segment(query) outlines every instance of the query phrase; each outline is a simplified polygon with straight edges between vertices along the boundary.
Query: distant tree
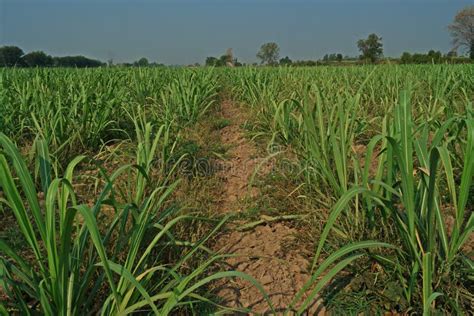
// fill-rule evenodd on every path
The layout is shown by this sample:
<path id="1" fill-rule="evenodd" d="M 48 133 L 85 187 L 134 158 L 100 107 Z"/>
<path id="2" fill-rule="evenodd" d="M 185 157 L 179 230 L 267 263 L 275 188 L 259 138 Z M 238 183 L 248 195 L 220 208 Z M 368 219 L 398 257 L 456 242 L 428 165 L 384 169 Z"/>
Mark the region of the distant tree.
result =
<path id="1" fill-rule="evenodd" d="M 361 59 L 369 60 L 373 62 L 377 61 L 383 54 L 383 49 L 382 38 L 375 34 L 370 34 L 367 39 L 360 39 L 357 43 L 357 45 L 362 54 L 361 55 Z"/>
<path id="2" fill-rule="evenodd" d="M 113 58 L 110 58 L 107 62 L 108 67 L 112 67 L 114 65 L 114 61 Z"/>
<path id="3" fill-rule="evenodd" d="M 453 50 L 449 51 L 446 55 L 447 58 L 453 58 L 457 57 L 457 52 L 454 48 Z"/>
<path id="4" fill-rule="evenodd" d="M 229 56 L 228 54 L 224 54 L 218 58 L 211 56 L 207 57 L 205 61 L 205 65 L 207 66 L 218 67 L 229 66 L 233 66 L 237 64 L 235 63 L 238 63 L 236 58 L 231 61 L 229 61 Z"/>
<path id="5" fill-rule="evenodd" d="M 149 64 L 149 66 L 154 67 L 164 67 L 165 65 L 163 63 L 153 62 Z M 197 63 L 195 64 L 200 64 L 198 63 Z"/>
<path id="6" fill-rule="evenodd" d="M 207 66 L 218 67 L 229 66 L 227 67 L 241 66 L 242 64 L 238 62 L 237 58 L 234 58 L 232 50 L 232 48 L 227 48 L 226 53 L 218 58 L 211 56 L 207 57 L 205 61 L 205 65 Z"/>
<path id="7" fill-rule="evenodd" d="M 41 51 L 35 51 L 29 53 L 25 55 L 21 58 L 22 62 L 23 65 L 29 67 L 46 67 L 53 66 L 53 58 L 45 53 Z"/>
<path id="8" fill-rule="evenodd" d="M 286 65 L 290 65 L 292 64 L 292 60 L 287 56 L 285 57 L 281 59 L 280 58 L 279 64 L 284 66 Z"/>
<path id="9" fill-rule="evenodd" d="M 442 57 L 442 53 L 439 51 L 430 50 L 428 53 L 427 58 L 428 56 L 428 62 L 439 63 L 441 61 Z"/>
<path id="10" fill-rule="evenodd" d="M 453 37 L 453 44 L 455 49 L 463 47 L 469 51 L 469 55 L 471 59 L 474 59 L 474 6 L 468 6 L 462 10 L 457 13 L 452 24 L 448 27 L 452 37 Z"/>
<path id="11" fill-rule="evenodd" d="M 271 43 L 266 43 L 262 45 L 259 51 L 256 56 L 261 60 L 261 64 L 273 65 L 277 64 L 279 57 L 279 53 L 280 49 L 278 45 L 273 42 L 269 42 Z"/>
<path id="12" fill-rule="evenodd" d="M 401 63 L 403 64 L 407 64 L 412 63 L 412 55 L 410 53 L 406 52 L 404 52 L 401 57 L 400 60 Z"/>
<path id="13" fill-rule="evenodd" d="M 322 59 L 322 60 L 324 63 L 333 62 L 341 62 L 343 59 L 343 55 L 339 53 L 333 53 L 329 54 L 325 54 Z"/>
<path id="14" fill-rule="evenodd" d="M 409 52 L 404 52 L 400 58 L 400 62 L 404 64 L 412 63 L 417 64 L 441 63 L 445 60 L 443 57 L 442 53 L 439 51 L 430 50 L 427 54 L 419 53 L 414 53 L 412 56 Z"/>
<path id="15" fill-rule="evenodd" d="M 14 46 L 2 46 L 4 47 L 0 47 L 0 67 L 12 67 L 20 64 L 21 62 L 21 57 L 22 57 L 24 53 L 22 49 L 18 47 Z"/>
<path id="16" fill-rule="evenodd" d="M 134 62 L 134 65 L 140 67 L 145 67 L 149 66 L 149 62 L 147 58 L 143 57 L 138 60 L 139 61 Z"/>
<path id="17" fill-rule="evenodd" d="M 98 60 L 91 59 L 83 56 L 66 56 L 64 57 L 53 57 L 53 60 L 54 66 L 61 67 L 67 67 L 88 68 L 104 66 L 105 64 Z"/>
<path id="18" fill-rule="evenodd" d="M 416 53 L 412 55 L 412 63 L 419 64 L 423 64 L 428 62 L 427 55 L 418 53 Z"/>
<path id="19" fill-rule="evenodd" d="M 218 62 L 218 59 L 215 57 L 210 56 L 206 58 L 205 63 L 206 66 L 213 66 L 213 67 L 217 66 Z"/>
<path id="20" fill-rule="evenodd" d="M 217 66 L 224 67 L 222 66 L 226 66 L 229 57 L 225 54 L 221 56 L 220 57 L 218 61 Z"/>
<path id="21" fill-rule="evenodd" d="M 316 61 L 310 60 L 297 60 L 292 63 L 292 65 L 297 66 L 315 66 L 323 64 L 321 63 Z"/>

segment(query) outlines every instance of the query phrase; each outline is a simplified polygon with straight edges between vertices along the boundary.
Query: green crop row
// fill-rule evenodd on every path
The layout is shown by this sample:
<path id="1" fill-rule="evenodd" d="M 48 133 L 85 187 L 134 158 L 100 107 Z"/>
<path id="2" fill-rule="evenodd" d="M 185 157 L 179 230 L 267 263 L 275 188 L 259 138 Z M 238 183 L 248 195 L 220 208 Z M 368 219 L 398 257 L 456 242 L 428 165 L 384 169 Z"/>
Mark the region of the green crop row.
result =
<path id="1" fill-rule="evenodd" d="M 474 96 L 474 66 L 435 66 L 399 66 L 304 69 L 244 69 L 227 73 L 235 88 L 234 99 L 247 104 L 258 114 L 253 133 L 266 138 L 273 149 L 274 143 L 289 146 L 299 158 L 302 187 L 314 202 L 314 210 L 327 209 L 330 214 L 320 238 L 315 241 L 316 248 L 313 269 L 317 268 L 318 259 L 324 251 L 333 251 L 326 242 L 331 232 L 335 232 L 343 245 L 353 246 L 352 257 L 361 252 L 360 243 L 367 239 L 388 242 L 396 251 L 370 251 L 366 254 L 395 279 L 403 294 L 407 308 L 429 314 L 439 305 L 455 313 L 468 309 L 472 296 L 466 291 L 474 278 L 472 255 L 463 251 L 463 246 L 471 239 L 474 228 L 473 202 L 474 148 L 474 114 L 472 104 Z"/>
<path id="2" fill-rule="evenodd" d="M 9 70 L 5 69 L 0 72 L 0 130 L 8 136 L 22 144 L 34 141 L 38 137 L 44 139 L 55 156 L 66 161 L 75 155 L 98 148 L 103 145 L 130 138 L 134 133 L 133 115 L 139 110 L 146 113 L 152 124 L 171 124 L 178 129 L 195 122 L 216 100 L 218 85 L 216 76 L 213 70 L 144 69 L 128 70 L 92 69 L 88 70 L 50 69 L 27 70 L 21 69 Z"/>

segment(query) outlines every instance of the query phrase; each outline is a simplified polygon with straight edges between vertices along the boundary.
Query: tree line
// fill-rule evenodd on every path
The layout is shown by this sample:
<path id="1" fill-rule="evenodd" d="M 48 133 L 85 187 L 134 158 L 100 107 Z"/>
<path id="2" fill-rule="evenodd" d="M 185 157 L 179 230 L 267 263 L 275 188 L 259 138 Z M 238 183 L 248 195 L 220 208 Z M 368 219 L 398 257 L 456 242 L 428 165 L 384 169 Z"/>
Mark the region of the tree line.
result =
<path id="1" fill-rule="evenodd" d="M 384 61 L 407 64 L 448 63 L 468 63 L 474 61 L 474 6 L 469 6 L 457 13 L 452 24 L 448 26 L 452 39 L 453 46 L 452 50 L 443 55 L 440 51 L 431 50 L 426 53 L 414 53 L 404 52 L 400 58 L 385 58 Z M 311 60 L 301 61 L 293 61 L 287 56 L 283 58 L 279 58 L 280 49 L 277 43 L 273 42 L 266 43 L 262 45 L 256 55 L 261 64 L 272 66 L 312 66 L 332 64 L 341 64 L 349 62 L 357 64 L 364 63 L 377 63 L 383 60 L 383 48 L 382 37 L 372 33 L 367 38 L 358 40 L 356 44 L 361 54 L 357 57 L 344 56 L 340 53 L 327 54 L 321 59 L 315 61 Z M 229 56 L 223 55 L 219 59 L 214 57 L 206 57 L 206 66 L 224 66 L 228 65 Z M 468 53 L 470 57 L 457 57 L 457 49 L 465 49 Z"/>
<path id="2" fill-rule="evenodd" d="M 22 49 L 16 46 L 2 46 L 0 49 L 0 67 L 75 67 L 79 68 L 104 66 L 106 64 L 98 60 L 88 58 L 84 56 L 75 56 L 53 57 L 41 51 L 35 51 L 25 54 Z"/>
<path id="3" fill-rule="evenodd" d="M 115 66 L 132 67 L 161 67 L 165 66 L 164 64 L 155 62 L 149 62 L 147 58 L 143 57 L 138 60 L 132 63 L 126 63 L 128 62 L 118 64 Z M 113 60 L 109 60 L 108 65 L 109 66 L 113 66 Z"/>
<path id="4" fill-rule="evenodd" d="M 83 56 L 72 56 L 54 57 L 49 55 L 42 51 L 35 51 L 25 54 L 22 49 L 16 46 L 2 46 L 0 49 L 0 67 L 65 67 L 90 68 L 113 65 L 113 60 L 109 60 L 107 64 L 99 60 L 93 59 Z M 154 62 L 150 63 L 147 58 L 144 57 L 132 63 L 125 63 L 119 64 L 119 66 L 130 67 L 164 66 L 163 64 L 155 63 Z"/>
<path id="5" fill-rule="evenodd" d="M 439 51 L 431 50 L 426 53 L 413 53 L 405 52 L 398 58 L 383 58 L 383 49 L 382 38 L 372 33 L 367 39 L 358 41 L 359 50 L 361 51 L 361 55 L 354 57 L 348 56 L 344 56 L 340 53 L 333 53 L 324 55 L 323 58 L 316 60 L 298 60 L 294 61 L 288 56 L 280 58 L 278 44 L 273 42 L 263 44 L 258 52 L 257 56 L 260 60 L 260 65 L 275 66 L 313 66 L 336 65 L 356 65 L 374 63 L 420 64 L 436 64 L 447 63 L 451 64 L 472 63 L 474 58 L 458 56 L 456 51 L 450 51 L 445 54 Z M 220 58 L 212 57 L 207 57 L 205 61 L 206 66 L 220 67 L 229 66 L 229 57 L 223 54 Z M 230 64 L 230 66 L 242 66 L 242 63 L 235 62 Z M 259 65 L 254 62 L 254 66 Z"/>

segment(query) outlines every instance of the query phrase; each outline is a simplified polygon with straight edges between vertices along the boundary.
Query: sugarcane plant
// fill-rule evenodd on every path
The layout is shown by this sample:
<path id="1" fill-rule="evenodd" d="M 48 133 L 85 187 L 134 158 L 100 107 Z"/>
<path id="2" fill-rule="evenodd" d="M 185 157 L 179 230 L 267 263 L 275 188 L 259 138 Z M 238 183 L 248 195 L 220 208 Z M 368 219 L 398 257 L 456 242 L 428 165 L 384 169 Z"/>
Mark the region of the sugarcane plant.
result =
<path id="1" fill-rule="evenodd" d="M 470 106 L 465 117 L 454 117 L 443 123 L 431 134 L 428 125 L 415 127 L 412 120 L 412 113 L 409 93 L 403 92 L 396 110 L 395 120 L 388 135 L 374 138 L 371 147 L 385 139 L 386 147 L 379 156 L 382 162 L 378 167 L 383 169 L 383 180 L 369 180 L 369 170 L 365 167 L 362 183 L 347 191 L 335 205 L 326 224 L 316 251 L 315 262 L 320 255 L 329 232 L 333 229 L 337 218 L 357 196 L 361 196 L 367 211 L 378 214 L 374 221 L 379 224 L 387 224 L 385 213 L 393 219 L 402 247 L 392 256 L 379 254 L 373 257 L 388 269 L 396 272 L 403 287 L 406 299 L 409 303 L 416 299 L 422 299 L 423 313 L 429 315 L 435 307 L 436 299 L 443 295 L 443 283 L 448 282 L 454 268 L 467 279 L 473 279 L 473 262 L 462 251 L 462 247 L 474 230 L 474 216 L 472 208 L 468 203 L 474 169 L 474 121 Z M 452 154 L 449 149 L 462 144 L 463 165 L 460 179 L 455 179 L 452 161 Z M 455 297 L 448 297 L 444 300 L 457 311 L 460 298 L 466 295 L 460 289 Z M 454 216 L 454 224 L 449 235 L 447 226 L 449 216 Z M 372 157 L 371 149 L 365 165 L 368 166 Z M 466 135 L 466 141 L 462 142 L 461 134 Z M 453 138 L 449 135 L 459 135 Z"/>

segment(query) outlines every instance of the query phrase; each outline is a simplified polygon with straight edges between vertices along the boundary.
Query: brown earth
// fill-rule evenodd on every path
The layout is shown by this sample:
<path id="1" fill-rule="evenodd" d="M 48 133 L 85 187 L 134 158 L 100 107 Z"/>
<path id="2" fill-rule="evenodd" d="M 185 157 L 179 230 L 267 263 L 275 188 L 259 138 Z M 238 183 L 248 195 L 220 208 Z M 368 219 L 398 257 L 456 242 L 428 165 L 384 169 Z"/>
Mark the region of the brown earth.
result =
<path id="1" fill-rule="evenodd" d="M 218 174 L 222 178 L 224 185 L 220 203 L 221 210 L 225 212 L 234 212 L 239 210 L 234 208 L 236 208 L 241 200 L 249 197 L 252 198 L 256 197 L 258 193 L 256 188 L 248 188 L 248 182 L 257 166 L 258 162 L 256 155 L 257 152 L 254 146 L 248 141 L 240 127 L 246 120 L 239 108 L 235 106 L 230 102 L 223 102 L 221 110 L 221 113 L 224 118 L 230 120 L 230 124 L 220 131 L 221 141 L 225 146 L 230 145 L 231 147 L 229 151 L 231 158 L 223 163 L 223 170 Z"/>
<path id="2" fill-rule="evenodd" d="M 227 267 L 231 270 L 235 270 L 246 273 L 256 279 L 264 288 L 276 312 L 280 314 L 286 309 L 297 292 L 311 276 L 307 271 L 310 263 L 296 251 L 290 251 L 284 246 L 295 239 L 296 229 L 281 223 L 274 223 L 257 226 L 248 231 L 242 231 L 232 230 L 220 236 L 214 247 L 219 252 L 237 255 L 226 260 Z M 222 105 L 222 116 L 231 123 L 220 131 L 222 144 L 231 146 L 229 159 L 223 163 L 226 167 L 219 173 L 223 183 L 222 194 L 219 201 L 222 212 L 241 212 L 241 202 L 247 199 L 254 199 L 258 197 L 260 191 L 256 188 L 249 188 L 249 182 L 263 158 L 258 156 L 258 151 L 254 143 L 244 136 L 244 132 L 241 126 L 247 119 L 240 108 L 229 101 L 224 101 Z M 221 281 L 216 286 L 217 295 L 222 299 L 225 306 L 235 308 L 243 308 L 251 310 L 251 314 L 271 314 L 271 309 L 259 290 L 249 282 L 241 279 Z M 314 303 L 310 310 L 311 315 L 324 314 L 324 308 Z M 263 171 L 268 170 L 268 166 L 264 166 Z"/>

